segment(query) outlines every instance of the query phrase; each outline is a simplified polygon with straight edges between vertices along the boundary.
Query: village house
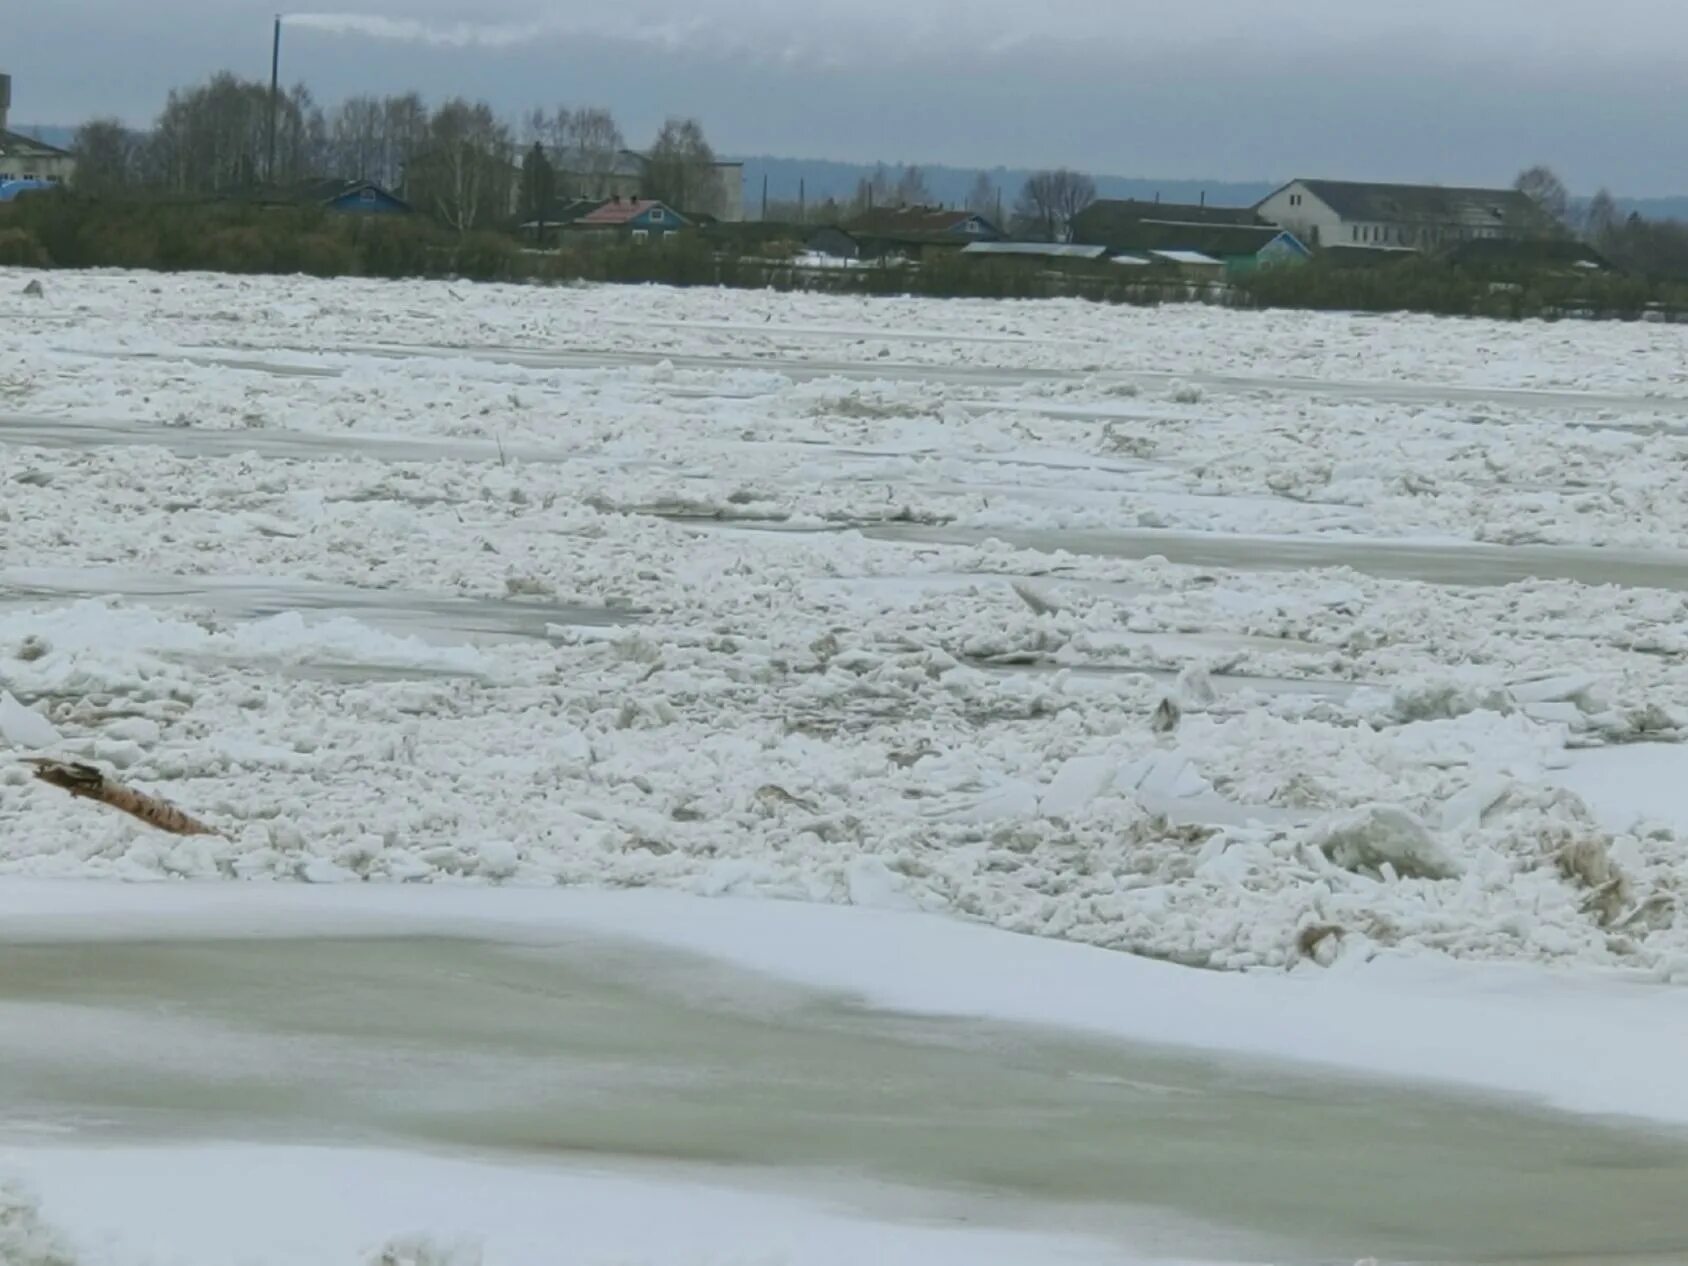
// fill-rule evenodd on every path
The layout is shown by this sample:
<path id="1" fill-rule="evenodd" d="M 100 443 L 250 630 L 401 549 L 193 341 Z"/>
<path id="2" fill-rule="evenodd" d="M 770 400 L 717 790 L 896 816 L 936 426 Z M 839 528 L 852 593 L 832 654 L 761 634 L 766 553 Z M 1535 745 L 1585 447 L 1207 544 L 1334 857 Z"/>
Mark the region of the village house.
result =
<path id="1" fill-rule="evenodd" d="M 1326 248 L 1353 247 L 1415 252 L 1435 250 L 1474 240 L 1528 240 L 1552 235 L 1553 226 L 1527 196 L 1515 190 L 1365 183 L 1303 179 L 1289 183 L 1258 204 L 1255 210 L 1263 219 L 1284 228 L 1309 245 Z"/>
<path id="2" fill-rule="evenodd" d="M 622 149 L 612 155 L 566 152 L 557 157 L 558 187 L 567 197 L 603 203 L 615 199 L 638 199 L 646 196 L 649 157 L 634 150 Z M 710 212 L 717 221 L 738 222 L 744 219 L 743 162 L 716 161 L 713 165 L 718 180 L 719 194 L 713 207 L 686 209 Z"/>
<path id="3" fill-rule="evenodd" d="M 989 219 L 972 212 L 924 206 L 870 209 L 841 227 L 826 227 L 812 234 L 807 244 L 811 251 L 837 258 L 860 259 L 882 259 L 895 256 L 914 259 L 959 251 L 970 243 L 1001 241 L 1005 235 Z"/>
<path id="4" fill-rule="evenodd" d="M 266 206 L 278 206 L 319 208 L 344 215 L 406 215 L 412 212 L 410 204 L 373 181 L 328 178 L 302 182 L 288 186 L 260 189 L 248 199 Z"/>
<path id="5" fill-rule="evenodd" d="M 589 213 L 575 220 L 567 226 L 569 232 L 602 235 L 620 235 L 636 243 L 660 242 L 690 226 L 690 220 L 665 204 L 655 200 L 613 198 Z"/>
<path id="6" fill-rule="evenodd" d="M 1311 256 L 1310 250 L 1296 235 L 1262 219 L 1252 208 L 1213 207 L 1203 204 L 1172 204 L 1132 200 L 1099 200 L 1077 214 L 1071 225 L 1071 241 L 1078 245 L 1102 247 L 1118 262 L 1174 266 L 1187 271 L 1243 273 L 1266 264 L 1303 262 Z"/>
<path id="7" fill-rule="evenodd" d="M 47 184 L 68 184 L 74 179 L 75 157 L 70 152 L 9 130 L 9 117 L 12 95 L 12 80 L 10 75 L 0 74 L 0 186 L 20 182 L 43 182 Z"/>

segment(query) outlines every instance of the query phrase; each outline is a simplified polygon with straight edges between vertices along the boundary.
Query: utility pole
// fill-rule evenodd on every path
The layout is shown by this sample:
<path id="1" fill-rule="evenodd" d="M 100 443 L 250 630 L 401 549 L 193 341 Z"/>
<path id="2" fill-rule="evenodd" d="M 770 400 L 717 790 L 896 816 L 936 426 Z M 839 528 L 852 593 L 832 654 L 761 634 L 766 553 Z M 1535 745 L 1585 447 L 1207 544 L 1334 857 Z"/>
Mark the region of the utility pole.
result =
<path id="1" fill-rule="evenodd" d="M 765 222 L 768 217 L 768 175 L 765 171 L 762 183 L 761 206 L 761 220 Z"/>
<path id="2" fill-rule="evenodd" d="M 268 130 L 268 149 L 266 179 L 272 185 L 276 182 L 277 138 L 279 103 L 279 63 L 282 27 L 282 16 L 277 13 L 274 23 Z"/>

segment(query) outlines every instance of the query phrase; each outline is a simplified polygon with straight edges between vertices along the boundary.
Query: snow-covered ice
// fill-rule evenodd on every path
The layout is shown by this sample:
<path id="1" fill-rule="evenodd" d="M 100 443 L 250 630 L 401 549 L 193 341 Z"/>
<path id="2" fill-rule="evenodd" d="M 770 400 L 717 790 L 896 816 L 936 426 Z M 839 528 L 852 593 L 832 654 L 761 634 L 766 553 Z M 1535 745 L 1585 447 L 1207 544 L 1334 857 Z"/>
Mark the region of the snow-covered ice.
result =
<path id="1" fill-rule="evenodd" d="M 0 574 L 0 728 L 13 748 L 101 762 L 215 820 L 227 837 L 177 843 L 2 771 L 0 869 L 27 875 L 642 886 L 909 907 L 1210 967 L 1280 967 L 1405 951 L 1675 971 L 1688 952 L 1675 827 L 1590 811 L 1562 775 L 1586 749 L 1682 736 L 1688 597 L 1668 586 L 1688 530 L 1688 357 L 1671 327 L 1516 325 L 1316 315 L 634 289 L 549 289 L 89 273 L 64 276 L 48 304 L 25 304 L 1 277 L 0 478 L 7 489 Z M 1059 547 L 1117 530 L 1208 540 L 1397 551 L 1386 574 L 1286 563 L 1244 570 Z M 1583 551 L 1552 580 L 1512 579 L 1529 542 Z M 1434 562 L 1480 546 L 1497 574 L 1481 586 L 1447 585 Z M 1171 691 L 1182 719 L 1169 735 L 1149 723 Z"/>
<path id="2" fill-rule="evenodd" d="M 1181 1266 L 1170 1258 L 1124 1259 L 1118 1249 L 1082 1236 L 875 1220 L 852 1210 L 792 1196 L 750 1192 L 684 1172 L 551 1169 L 383 1151 L 297 1147 L 222 1146 L 82 1149 L 51 1146 L 0 1150 L 0 1167 L 27 1163 L 40 1197 L 20 1193 L 16 1245 L 7 1242 L 8 1193 L 0 1188 L 0 1258 L 10 1266 L 294 1266 L 626 1266 L 848 1266 L 870 1260 L 896 1266 L 1014 1266 L 1031 1260 L 1056 1266 Z"/>
<path id="3" fill-rule="evenodd" d="M 118 935 L 123 927 L 286 916 L 297 930 L 426 933 L 431 901 L 467 899 L 485 929 L 563 918 L 915 1011 L 1074 1027 L 1121 1038 L 1515 1095 L 1561 1110 L 1688 1121 L 1660 1054 L 1677 1048 L 1688 963 L 1688 792 L 1681 791 L 1688 679 L 1688 342 L 1676 326 L 1542 324 L 631 288 L 540 288 L 96 273 L 61 274 L 45 302 L 22 299 L 23 274 L 0 270 L 0 905 L 12 937 Z M 222 835 L 177 841 L 33 781 L 21 757 L 88 760 L 215 823 Z M 0 1221 L 50 1255 L 53 1221 L 104 1159 L 70 1145 L 12 1165 L 46 1188 L 46 1223 L 8 1194 Z M 1012 1260 L 1024 1242 L 934 1239 L 910 1260 Z M 801 1227 L 805 1250 L 843 1232 L 810 1207 L 748 1211 L 758 1225 Z M 439 1233 L 396 1205 L 358 1223 L 351 1239 Z M 925 1243 L 854 1218 L 857 1257 Z M 325 1225 L 309 1253 L 345 1254 L 347 1227 Z M 252 896 L 253 909 L 195 909 L 208 891 Z M 81 1230 L 121 1214 L 81 1205 L 66 1215 Z M 601 899 L 557 888 L 670 889 Z M 1092 1249 L 1042 1240 L 1039 1261 Z"/>

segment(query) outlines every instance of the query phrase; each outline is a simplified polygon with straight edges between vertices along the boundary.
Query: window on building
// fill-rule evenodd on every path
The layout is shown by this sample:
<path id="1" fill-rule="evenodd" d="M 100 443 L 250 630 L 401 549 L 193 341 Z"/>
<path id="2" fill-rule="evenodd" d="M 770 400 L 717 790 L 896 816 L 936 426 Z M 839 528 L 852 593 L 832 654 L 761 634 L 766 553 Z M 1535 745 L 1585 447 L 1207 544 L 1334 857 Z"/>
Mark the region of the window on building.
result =
<path id="1" fill-rule="evenodd" d="M 659 207 L 651 209 L 650 218 L 653 222 L 662 222 L 665 217 L 664 208 Z"/>
<path id="2" fill-rule="evenodd" d="M 1356 242 L 1360 241 L 1360 227 L 1356 225 L 1352 229 L 1352 239 Z"/>
<path id="3" fill-rule="evenodd" d="M 649 236 L 648 230 L 640 229 L 634 229 L 631 235 L 633 241 L 638 242 L 644 242 L 648 240 Z"/>
<path id="4" fill-rule="evenodd" d="M 361 201 L 365 203 L 374 203 L 376 200 L 376 194 L 374 190 L 370 188 L 366 188 L 361 191 L 359 196 Z"/>

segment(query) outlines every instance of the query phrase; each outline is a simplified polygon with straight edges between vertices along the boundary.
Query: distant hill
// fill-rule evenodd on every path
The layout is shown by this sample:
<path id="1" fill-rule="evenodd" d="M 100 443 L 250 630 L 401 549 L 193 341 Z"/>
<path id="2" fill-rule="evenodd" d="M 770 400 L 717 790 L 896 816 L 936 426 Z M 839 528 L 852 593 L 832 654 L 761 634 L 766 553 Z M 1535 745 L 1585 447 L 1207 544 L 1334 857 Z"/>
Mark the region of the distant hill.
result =
<path id="1" fill-rule="evenodd" d="M 60 148 L 69 148 L 74 138 L 76 129 L 72 127 L 26 124 L 19 123 L 10 126 L 11 131 Z"/>
<path id="2" fill-rule="evenodd" d="M 759 206 L 764 175 L 771 201 L 795 201 L 802 187 L 811 205 L 834 198 L 844 202 L 854 196 L 859 181 L 873 173 L 875 165 L 760 156 L 744 158 L 746 211 L 753 214 Z M 1156 198 L 1171 202 L 1198 202 L 1204 197 L 1213 205 L 1246 206 L 1259 202 L 1279 186 L 1268 181 L 1240 182 L 1189 180 L 1159 180 L 1141 177 L 1095 176 L 1098 192 L 1104 198 Z M 954 206 L 966 201 L 981 169 L 1002 192 L 1004 202 L 1010 206 L 1032 172 L 1028 169 L 983 169 L 919 164 L 935 201 Z"/>
<path id="3" fill-rule="evenodd" d="M 802 187 L 811 205 L 833 198 L 845 202 L 854 196 L 859 181 L 873 173 L 875 165 L 824 160 L 758 156 L 741 158 L 745 165 L 744 192 L 746 213 L 757 215 L 765 176 L 771 201 L 795 201 Z M 1205 201 L 1216 206 L 1254 206 L 1281 185 L 1281 181 L 1164 180 L 1145 177 L 1095 175 L 1098 194 L 1104 198 L 1130 198 L 1187 203 Z M 938 203 L 958 206 L 966 201 L 981 169 L 1001 191 L 1005 206 L 1011 206 L 1032 170 L 1000 167 L 986 169 L 920 164 L 927 186 Z M 1616 199 L 1624 216 L 1636 211 L 1648 220 L 1688 220 L 1688 196 Z M 18 123 L 11 130 L 65 149 L 71 146 L 77 129 L 68 126 Z M 895 172 L 899 164 L 886 164 Z"/>
<path id="4" fill-rule="evenodd" d="M 1623 214 L 1639 213 L 1643 218 L 1650 220 L 1675 220 L 1688 221 L 1688 196 L 1632 199 L 1616 197 L 1617 205 Z"/>
<path id="5" fill-rule="evenodd" d="M 745 211 L 754 216 L 760 204 L 763 176 L 767 177 L 769 199 L 776 201 L 795 201 L 802 186 L 811 205 L 833 198 L 845 202 L 854 196 L 859 181 L 873 173 L 875 165 L 816 160 L 758 156 L 745 158 Z M 1171 180 L 1098 174 L 1094 177 L 1099 196 L 1187 203 L 1207 202 L 1217 206 L 1254 206 L 1282 185 L 1283 181 Z M 960 206 L 967 199 L 981 169 L 920 164 L 927 185 L 937 203 Z M 1688 196 L 1621 198 L 1616 199 L 1624 216 L 1636 211 L 1648 220 L 1688 220 Z M 1010 207 L 1032 171 L 999 167 L 982 170 L 1002 192 L 1004 204 Z"/>

